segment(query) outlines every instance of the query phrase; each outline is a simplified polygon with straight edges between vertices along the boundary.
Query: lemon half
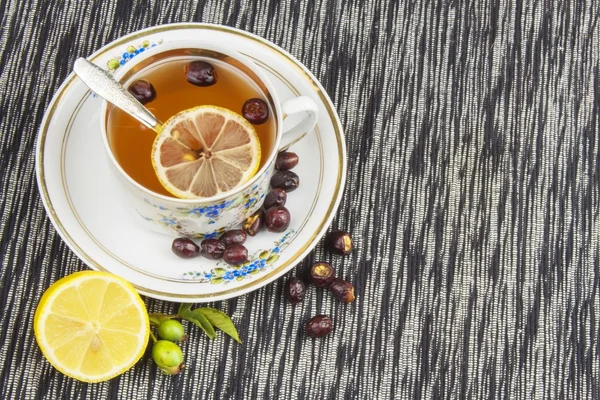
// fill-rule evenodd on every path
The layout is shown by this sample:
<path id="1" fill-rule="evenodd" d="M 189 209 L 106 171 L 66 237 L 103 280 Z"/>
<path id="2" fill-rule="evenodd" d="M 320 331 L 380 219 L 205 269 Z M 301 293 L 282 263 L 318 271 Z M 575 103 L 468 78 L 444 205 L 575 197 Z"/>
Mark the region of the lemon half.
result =
<path id="1" fill-rule="evenodd" d="M 143 301 L 132 285 L 123 279 L 107 272 L 91 271 L 83 271 L 71 274 L 53 283 L 43 295 L 36 310 L 34 320 L 34 329 L 37 342 L 46 359 L 58 370 L 69 377 L 86 382 L 98 382 L 108 380 L 130 369 L 143 355 L 148 343 L 150 329 L 147 311 Z"/>

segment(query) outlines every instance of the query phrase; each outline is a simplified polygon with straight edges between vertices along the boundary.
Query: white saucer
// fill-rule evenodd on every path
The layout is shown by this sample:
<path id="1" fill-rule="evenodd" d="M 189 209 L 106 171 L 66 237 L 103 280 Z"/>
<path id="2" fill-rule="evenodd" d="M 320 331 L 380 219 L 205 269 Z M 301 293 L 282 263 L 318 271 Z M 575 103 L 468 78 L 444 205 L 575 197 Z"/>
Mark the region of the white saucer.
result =
<path id="1" fill-rule="evenodd" d="M 282 101 L 298 95 L 310 96 L 318 103 L 320 116 L 315 130 L 290 149 L 300 156 L 300 163 L 294 170 L 300 177 L 300 187 L 288 195 L 287 206 L 292 214 L 292 223 L 289 230 L 282 234 L 263 232 L 245 242 L 250 254 L 250 265 L 239 268 L 200 257 L 188 260 L 179 259 L 169 250 L 173 238 L 144 230 L 119 199 L 120 184 L 110 169 L 102 142 L 99 118 L 101 99 L 90 93 L 85 85 L 73 74 L 68 77 L 52 100 L 41 126 L 36 153 L 36 168 L 38 183 L 46 209 L 53 224 L 65 242 L 91 268 L 110 272 L 123 277 L 133 284 L 140 293 L 156 298 L 182 302 L 209 302 L 238 296 L 261 287 L 283 275 L 310 252 L 328 228 L 339 204 L 345 183 L 346 153 L 341 124 L 330 99 L 314 76 L 295 58 L 274 44 L 246 32 L 223 26 L 204 24 L 174 24 L 155 27 L 136 32 L 106 45 L 89 58 L 103 68 L 115 67 L 146 47 L 176 39 L 199 38 L 220 42 L 252 58 L 265 72 L 274 84 Z"/>

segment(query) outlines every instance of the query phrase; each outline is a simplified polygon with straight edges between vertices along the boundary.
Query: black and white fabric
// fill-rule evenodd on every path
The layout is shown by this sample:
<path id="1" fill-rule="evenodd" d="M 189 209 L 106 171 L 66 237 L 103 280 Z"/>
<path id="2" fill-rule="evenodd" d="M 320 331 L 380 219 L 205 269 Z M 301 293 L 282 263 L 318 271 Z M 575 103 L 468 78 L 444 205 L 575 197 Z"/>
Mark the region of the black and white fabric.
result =
<path id="1" fill-rule="evenodd" d="M 600 399 L 600 1 L 444 0 L 205 1 L 7 0 L 0 1 L 0 399 L 436 399 L 449 398 Z M 320 245 L 291 274 L 301 275 L 314 260 L 332 261 L 341 275 L 356 284 L 356 302 L 345 306 L 321 291 L 309 291 L 305 302 L 294 307 L 283 299 L 283 279 L 237 299 L 209 304 L 231 315 L 244 341 L 241 346 L 223 336 L 211 342 L 195 328 L 183 348 L 189 368 L 179 377 L 162 376 L 148 354 L 127 374 L 102 384 L 84 384 L 62 376 L 43 358 L 33 335 L 33 315 L 40 296 L 53 281 L 86 267 L 59 238 L 44 210 L 35 179 L 35 142 L 46 107 L 79 56 L 90 54 L 120 36 L 152 25 L 188 21 L 217 23 L 246 30 L 272 41 L 298 58 L 319 79 L 334 102 L 345 130 L 349 164 L 343 201 L 331 227 L 351 231 L 357 248 L 349 258 L 335 258 Z M 318 312 L 334 316 L 335 332 L 325 339 L 313 340 L 302 334 L 303 323 Z M 149 310 L 171 312 L 177 305 L 144 297 Z"/>

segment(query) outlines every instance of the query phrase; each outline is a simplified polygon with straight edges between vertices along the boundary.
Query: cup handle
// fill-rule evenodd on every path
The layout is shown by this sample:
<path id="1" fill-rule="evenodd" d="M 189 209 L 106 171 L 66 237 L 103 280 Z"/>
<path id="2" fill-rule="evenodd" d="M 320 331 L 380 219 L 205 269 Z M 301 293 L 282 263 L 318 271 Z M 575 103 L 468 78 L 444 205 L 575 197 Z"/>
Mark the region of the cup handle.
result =
<path id="1" fill-rule="evenodd" d="M 309 97 L 305 96 L 300 96 L 298 97 L 284 101 L 281 106 L 284 120 L 292 115 L 304 113 L 301 120 L 293 126 L 283 132 L 281 141 L 279 151 L 287 150 L 291 145 L 297 142 L 313 129 L 316 124 L 318 117 L 318 107 L 315 101 Z"/>

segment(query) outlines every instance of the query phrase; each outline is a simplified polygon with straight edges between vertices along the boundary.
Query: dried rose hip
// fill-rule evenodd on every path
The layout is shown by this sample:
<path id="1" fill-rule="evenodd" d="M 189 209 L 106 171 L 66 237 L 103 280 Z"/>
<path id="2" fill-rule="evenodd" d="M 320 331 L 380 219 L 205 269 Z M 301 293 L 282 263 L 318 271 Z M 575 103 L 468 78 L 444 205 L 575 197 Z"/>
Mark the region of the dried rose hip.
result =
<path id="1" fill-rule="evenodd" d="M 204 87 L 214 85 L 217 81 L 217 73 L 214 68 L 210 63 L 203 61 L 194 61 L 185 66 L 186 77 L 189 83 L 199 86 Z"/>
<path id="2" fill-rule="evenodd" d="M 300 280 L 295 277 L 291 277 L 286 283 L 285 288 L 285 294 L 289 301 L 294 305 L 304 300 L 306 288 L 305 284 Z"/>
<path id="3" fill-rule="evenodd" d="M 299 185 L 299 178 L 297 174 L 292 171 L 279 171 L 274 174 L 270 180 L 270 184 L 272 188 L 281 188 L 287 192 L 291 192 L 297 189 Z"/>
<path id="4" fill-rule="evenodd" d="M 292 152 L 287 152 L 286 151 L 278 153 L 275 163 L 275 168 L 278 170 L 289 170 L 295 167 L 299 163 L 299 158 L 297 154 Z"/>
<path id="5" fill-rule="evenodd" d="M 264 225 L 264 221 L 265 217 L 262 209 L 260 209 L 253 214 L 244 221 L 242 225 L 243 230 L 250 236 L 254 236 L 261 230 Z"/>
<path id="6" fill-rule="evenodd" d="M 222 242 L 216 239 L 204 239 L 201 243 L 201 254 L 205 257 L 209 259 L 216 260 L 222 258 L 226 247 Z"/>
<path id="7" fill-rule="evenodd" d="M 335 271 L 333 267 L 329 263 L 323 262 L 316 262 L 312 267 L 310 273 L 310 279 L 313 285 L 317 287 L 328 287 L 332 284 L 335 279 Z"/>
<path id="8" fill-rule="evenodd" d="M 244 244 L 247 238 L 247 233 L 243 230 L 239 229 L 237 230 L 230 230 L 225 232 L 221 235 L 219 239 L 226 247 L 233 244 Z"/>
<path id="9" fill-rule="evenodd" d="M 332 331 L 332 322 L 329 316 L 325 315 L 317 315 L 310 320 L 306 325 L 305 330 L 307 336 L 315 338 L 326 336 L 328 334 Z"/>
<path id="10" fill-rule="evenodd" d="M 333 231 L 328 233 L 325 240 L 328 247 L 335 252 L 342 255 L 347 255 L 352 251 L 353 247 L 353 241 L 351 236 L 348 232 L 342 231 Z"/>
<path id="11" fill-rule="evenodd" d="M 225 249 L 223 256 L 224 261 L 231 265 L 238 265 L 243 263 L 247 261 L 248 257 L 248 251 L 246 247 L 241 244 L 232 244 Z"/>
<path id="12" fill-rule="evenodd" d="M 269 114 L 269 109 L 267 103 L 263 100 L 259 98 L 251 98 L 245 102 L 242 108 L 242 115 L 250 122 L 257 125 L 266 122 L 268 118 Z"/>
<path id="13" fill-rule="evenodd" d="M 289 227 L 291 220 L 291 216 L 287 208 L 280 206 L 275 206 L 268 209 L 265 213 L 265 225 L 270 232 L 283 232 Z"/>
<path id="14" fill-rule="evenodd" d="M 199 253 L 199 247 L 191 239 L 182 237 L 183 238 L 176 238 L 172 243 L 172 252 L 180 257 L 185 258 L 191 258 L 196 257 Z"/>
<path id="15" fill-rule="evenodd" d="M 141 104 L 145 104 L 151 101 L 156 97 L 156 93 L 154 88 L 152 84 L 145 80 L 137 80 L 129 86 L 128 90 Z"/>
<path id="16" fill-rule="evenodd" d="M 274 206 L 284 206 L 286 202 L 287 198 L 287 194 L 284 190 L 279 188 L 275 188 L 268 193 L 265 198 L 263 205 L 263 209 L 268 209 Z"/>
<path id="17" fill-rule="evenodd" d="M 354 291 L 354 286 L 350 282 L 343 280 L 337 277 L 331 284 L 328 288 L 337 299 L 343 302 L 348 303 L 352 302 L 355 298 Z"/>

